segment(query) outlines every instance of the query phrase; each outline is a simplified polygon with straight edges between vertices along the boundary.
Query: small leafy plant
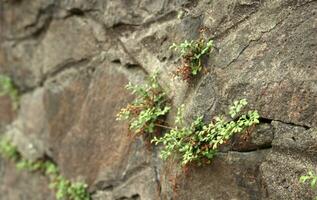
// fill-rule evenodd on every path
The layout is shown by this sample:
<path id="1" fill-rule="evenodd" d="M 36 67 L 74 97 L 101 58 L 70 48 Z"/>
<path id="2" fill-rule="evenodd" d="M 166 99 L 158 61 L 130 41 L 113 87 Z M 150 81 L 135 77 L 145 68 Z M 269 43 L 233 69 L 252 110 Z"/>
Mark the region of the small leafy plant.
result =
<path id="1" fill-rule="evenodd" d="M 182 66 L 178 67 L 175 73 L 176 75 L 181 77 L 182 79 L 187 81 L 191 80 L 192 77 L 196 75 L 201 71 L 203 67 L 202 62 L 202 57 L 207 54 L 211 51 L 213 45 L 213 41 L 211 40 L 210 39 L 207 43 L 204 39 L 201 39 L 197 41 L 192 40 L 190 42 L 186 40 L 178 45 L 174 43 L 172 45 L 170 48 L 173 49 L 179 53 L 182 59 Z"/>
<path id="2" fill-rule="evenodd" d="M 31 161 L 24 158 L 21 158 L 16 164 L 17 169 L 20 170 L 25 170 L 33 172 L 38 171 L 39 171 L 50 177 L 52 177 L 57 176 L 59 172 L 57 167 L 52 161 L 48 160 L 43 160 Z"/>
<path id="3" fill-rule="evenodd" d="M 51 183 L 49 187 L 55 190 L 56 190 L 56 196 L 57 200 L 89 200 L 91 199 L 90 195 L 87 191 L 87 186 L 88 185 L 80 182 L 76 182 L 74 183 L 68 180 L 64 177 L 60 175 L 56 177 L 55 177 Z"/>
<path id="4" fill-rule="evenodd" d="M 232 119 L 229 119 L 224 116 L 215 117 L 211 123 L 205 124 L 202 116 L 199 117 L 193 122 L 189 126 L 185 126 L 183 119 L 184 106 L 179 108 L 175 121 L 176 127 L 172 129 L 161 138 L 155 138 L 151 141 L 157 144 L 162 143 L 164 147 L 160 155 L 165 160 L 176 152 L 180 154 L 181 158 L 181 164 L 185 165 L 191 162 L 205 160 L 208 162 L 216 155 L 219 145 L 224 143 L 236 133 L 238 133 L 255 124 L 259 123 L 259 115 L 257 111 L 250 111 L 238 117 L 238 115 L 247 103 L 245 99 L 239 101 L 235 101 L 233 105 L 229 109 L 229 113 Z"/>
<path id="5" fill-rule="evenodd" d="M 315 189 L 316 187 L 317 180 L 317 176 L 316 173 L 312 172 L 314 171 L 310 171 L 305 175 L 301 176 L 299 180 L 300 180 L 301 183 L 305 183 L 305 182 L 309 181 L 310 183 L 311 188 Z M 317 197 L 315 197 L 315 200 L 317 200 Z"/>
<path id="6" fill-rule="evenodd" d="M 8 95 L 10 98 L 13 104 L 13 108 L 16 109 L 18 107 L 19 101 L 19 93 L 17 89 L 13 83 L 10 77 L 4 75 L 0 75 L 0 96 L 3 96 Z"/>
<path id="7" fill-rule="evenodd" d="M 17 146 L 12 145 L 12 144 L 9 139 L 2 137 L 0 139 L 0 154 L 4 157 L 11 160 L 16 161 L 18 161 L 19 160 L 21 156 L 16 147 Z"/>
<path id="8" fill-rule="evenodd" d="M 21 170 L 25 170 L 33 172 L 40 172 L 47 176 L 50 182 L 50 187 L 56 191 L 56 200 L 91 200 L 91 196 L 87 190 L 87 185 L 83 183 L 79 182 L 71 182 L 61 175 L 56 164 L 49 160 L 43 160 L 31 161 L 24 158 L 22 156 L 17 149 L 11 142 L 8 138 L 0 138 L 0 154 L 9 159 L 15 162 L 17 169 Z"/>
<path id="9" fill-rule="evenodd" d="M 132 92 L 131 93 L 135 95 L 135 98 L 133 102 L 127 105 L 127 107 L 122 109 L 117 115 L 117 120 L 127 120 L 129 123 L 129 129 L 136 134 L 153 133 L 157 127 L 162 126 L 160 119 L 161 119 L 167 114 L 170 109 L 167 105 L 167 96 L 159 85 L 155 73 L 155 75 L 150 77 L 147 84 L 143 85 L 134 85 L 130 83 L 125 87 Z"/>

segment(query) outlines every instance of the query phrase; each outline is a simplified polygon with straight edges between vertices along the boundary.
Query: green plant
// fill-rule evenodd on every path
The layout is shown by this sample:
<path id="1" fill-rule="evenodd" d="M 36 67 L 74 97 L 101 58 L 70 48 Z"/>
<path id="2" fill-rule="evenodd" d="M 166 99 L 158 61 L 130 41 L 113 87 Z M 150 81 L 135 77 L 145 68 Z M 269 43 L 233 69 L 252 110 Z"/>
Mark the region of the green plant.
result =
<path id="1" fill-rule="evenodd" d="M 10 77 L 4 75 L 0 75 L 0 96 L 3 96 L 8 95 L 10 97 L 13 104 L 13 108 L 16 109 L 18 107 L 19 101 L 19 93 L 17 89 L 13 83 Z"/>
<path id="2" fill-rule="evenodd" d="M 16 161 L 18 161 L 19 160 L 21 156 L 16 147 L 17 146 L 14 146 L 8 138 L 2 137 L 0 139 L 0 154 L 4 156 L 5 158 L 10 159 Z"/>
<path id="3" fill-rule="evenodd" d="M 68 180 L 64 177 L 60 175 L 55 178 L 54 179 L 50 185 L 50 187 L 55 190 L 56 190 L 56 196 L 57 200 L 89 200 L 91 199 L 90 195 L 87 191 L 87 187 L 89 187 L 85 184 L 80 182 L 74 182 L 74 183 Z"/>
<path id="4" fill-rule="evenodd" d="M 34 171 L 40 171 L 44 173 L 46 175 L 51 178 L 54 178 L 58 176 L 59 172 L 59 171 L 56 165 L 52 161 L 48 160 L 43 160 L 31 161 L 24 158 L 19 159 L 16 164 L 17 169 L 21 170 Z"/>
<path id="5" fill-rule="evenodd" d="M 162 143 L 164 147 L 160 155 L 165 160 L 174 152 L 178 152 L 181 156 L 181 162 L 183 166 L 191 162 L 196 161 L 206 160 L 209 162 L 216 155 L 219 145 L 224 143 L 236 133 L 242 132 L 246 128 L 258 123 L 259 123 L 259 115 L 257 111 L 249 111 L 235 119 L 247 103 L 245 99 L 234 102 L 233 106 L 230 107 L 229 111 L 231 118 L 230 120 L 224 116 L 215 117 L 211 123 L 205 124 L 202 116 L 196 118 L 196 120 L 192 122 L 190 126 L 185 126 L 183 119 L 184 106 L 181 106 L 177 114 L 175 122 L 177 126 L 160 138 L 153 137 L 155 138 L 151 141 L 157 144 Z"/>
<path id="6" fill-rule="evenodd" d="M 20 154 L 17 149 L 11 142 L 9 139 L 2 137 L 4 138 L 0 138 L 0 153 L 7 158 L 14 161 L 16 164 L 17 169 L 21 170 L 25 170 L 35 172 L 41 172 L 48 177 L 50 183 L 50 187 L 56 191 L 56 196 L 57 200 L 91 200 L 91 197 L 87 189 L 88 186 L 86 184 L 79 182 L 71 182 L 61 175 L 56 164 L 49 160 L 43 160 L 31 161 L 24 158 Z"/>
<path id="7" fill-rule="evenodd" d="M 203 66 L 201 61 L 203 56 L 207 54 L 211 51 L 213 45 L 213 41 L 211 40 L 210 39 L 207 43 L 204 39 L 199 39 L 201 40 L 193 41 L 195 40 L 190 41 L 190 42 L 186 40 L 178 45 L 174 43 L 172 44 L 170 48 L 175 50 L 180 53 L 180 55 L 182 59 L 182 66 L 178 67 L 175 73 L 176 75 L 181 77 L 184 80 L 189 81 L 192 77 L 196 75 L 202 70 Z"/>
<path id="8" fill-rule="evenodd" d="M 315 174 L 313 171 L 309 171 L 306 175 L 301 176 L 299 180 L 300 180 L 301 183 L 306 183 L 304 182 L 309 181 L 310 183 L 311 188 L 316 188 L 317 178 L 316 172 Z M 317 197 L 315 197 L 315 200 L 317 200 Z"/>
<path id="9" fill-rule="evenodd" d="M 167 99 L 166 95 L 162 90 L 157 81 L 156 74 L 148 79 L 148 83 L 140 86 L 129 83 L 126 87 L 129 90 L 136 96 L 133 102 L 127 105 L 127 107 L 122 109 L 117 115 L 117 120 L 128 120 L 129 124 L 129 129 L 137 134 L 149 133 L 153 133 L 156 127 L 162 126 L 160 119 L 166 115 L 170 109 L 167 105 Z"/>
<path id="10" fill-rule="evenodd" d="M 91 199 L 89 193 L 88 194 L 87 189 L 88 185 L 80 182 L 74 182 L 76 183 L 72 183 L 69 189 L 69 195 L 70 199 L 75 200 L 89 200 Z"/>

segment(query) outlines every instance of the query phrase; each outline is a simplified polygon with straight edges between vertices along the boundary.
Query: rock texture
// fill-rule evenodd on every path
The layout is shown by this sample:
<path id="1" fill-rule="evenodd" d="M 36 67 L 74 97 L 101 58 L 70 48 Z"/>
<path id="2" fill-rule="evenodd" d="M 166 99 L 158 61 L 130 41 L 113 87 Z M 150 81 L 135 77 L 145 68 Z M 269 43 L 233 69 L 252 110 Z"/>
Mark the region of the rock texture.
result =
<path id="1" fill-rule="evenodd" d="M 0 97 L 0 123 L 2 134 L 10 134 L 23 155 L 32 160 L 47 156 L 57 163 L 63 175 L 72 180 L 79 180 L 87 182 L 94 200 L 169 200 L 226 200 L 230 199 L 245 200 L 278 199 L 301 200 L 311 199 L 317 194 L 306 185 L 300 184 L 298 180 L 308 169 L 316 170 L 317 159 L 317 37 L 317 0 L 222 0 L 163 0 L 159 1 L 139 0 L 69 0 L 65 1 L 55 0 L 1 0 L 0 5 L 0 72 L 11 77 L 21 92 L 20 109 L 13 111 L 9 97 Z M 174 160 L 163 162 L 158 155 L 160 147 L 153 147 L 140 138 L 130 138 L 126 124 L 115 120 L 115 114 L 133 97 L 123 88 L 128 82 L 141 83 L 145 77 L 159 71 L 159 82 L 172 100 L 173 108 L 168 118 L 171 122 L 179 104 L 185 103 L 187 121 L 201 114 L 207 119 L 224 112 L 234 99 L 248 98 L 249 108 L 258 110 L 261 116 L 261 124 L 246 137 L 237 134 L 210 165 L 190 167 L 184 171 Z M 38 174 L 20 173 L 7 161 L 0 159 L 0 200 L 55 199 L 47 186 L 47 180 Z M 171 43 L 200 38 L 213 39 L 215 46 L 205 62 L 207 72 L 200 75 L 190 84 L 173 77 L 173 72 L 179 65 L 178 56 L 169 49 Z"/>

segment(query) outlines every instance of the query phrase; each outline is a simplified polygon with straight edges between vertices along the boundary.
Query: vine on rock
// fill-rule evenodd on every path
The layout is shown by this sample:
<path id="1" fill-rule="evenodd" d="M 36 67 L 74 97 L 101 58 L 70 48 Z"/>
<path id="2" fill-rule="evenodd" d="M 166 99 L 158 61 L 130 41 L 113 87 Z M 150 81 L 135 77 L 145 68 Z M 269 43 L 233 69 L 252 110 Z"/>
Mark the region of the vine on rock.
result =
<path id="1" fill-rule="evenodd" d="M 16 168 L 19 170 L 25 170 L 33 172 L 40 172 L 45 175 L 48 179 L 50 183 L 49 187 L 55 191 L 56 191 L 56 200 L 91 200 L 91 197 L 87 189 L 88 188 L 87 184 L 80 182 L 72 182 L 68 180 L 63 176 L 61 175 L 59 170 L 56 164 L 49 160 L 44 160 L 31 161 L 27 159 L 22 157 L 22 155 L 9 139 L 2 137 L 0 139 L 0 155 L 12 161 L 16 164 Z"/>
<path id="2" fill-rule="evenodd" d="M 224 143 L 234 135 L 234 134 L 243 132 L 247 128 L 259 123 L 259 115 L 257 111 L 249 111 L 246 113 L 238 116 L 243 108 L 248 102 L 244 99 L 235 102 L 229 109 L 230 118 L 223 116 L 216 116 L 209 124 L 205 124 L 201 115 L 187 127 L 183 120 L 184 105 L 179 109 L 175 121 L 176 127 L 173 128 L 161 138 L 156 137 L 151 141 L 156 144 L 163 144 L 164 148 L 161 152 L 161 158 L 165 160 L 174 153 L 179 153 L 181 162 L 183 166 L 191 162 L 196 161 L 199 163 L 204 160 L 208 162 L 216 155 L 219 146 Z"/>

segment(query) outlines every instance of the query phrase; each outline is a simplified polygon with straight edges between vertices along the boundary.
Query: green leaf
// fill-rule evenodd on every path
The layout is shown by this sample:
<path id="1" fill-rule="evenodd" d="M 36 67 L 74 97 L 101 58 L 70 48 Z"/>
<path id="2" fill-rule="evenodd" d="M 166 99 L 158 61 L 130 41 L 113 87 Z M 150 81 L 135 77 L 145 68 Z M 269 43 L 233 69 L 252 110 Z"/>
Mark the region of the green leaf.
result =
<path id="1" fill-rule="evenodd" d="M 183 128 L 175 127 L 160 138 L 154 138 L 155 145 L 162 143 L 164 147 L 161 152 L 161 157 L 166 160 L 171 155 L 176 152 L 180 154 L 181 160 L 181 164 L 184 165 L 190 162 L 197 161 L 199 162 L 199 158 L 203 158 L 212 159 L 217 151 L 218 147 L 232 137 L 235 133 L 242 132 L 246 128 L 254 124 L 255 123 L 258 116 L 252 113 L 258 113 L 255 111 L 248 112 L 251 114 L 257 118 L 247 117 L 246 115 L 242 115 L 235 121 L 231 120 L 227 121 L 222 115 L 214 117 L 216 122 L 214 123 L 205 124 L 203 120 L 203 116 L 198 117 L 190 124 L 179 123 L 183 121 L 183 105 L 178 110 L 175 120 L 175 124 L 182 124 Z M 246 100 L 242 100 L 238 101 L 235 101 L 233 105 L 228 109 L 238 115 L 242 108 L 242 107 L 246 105 Z"/>

